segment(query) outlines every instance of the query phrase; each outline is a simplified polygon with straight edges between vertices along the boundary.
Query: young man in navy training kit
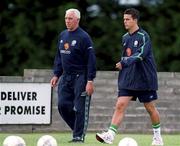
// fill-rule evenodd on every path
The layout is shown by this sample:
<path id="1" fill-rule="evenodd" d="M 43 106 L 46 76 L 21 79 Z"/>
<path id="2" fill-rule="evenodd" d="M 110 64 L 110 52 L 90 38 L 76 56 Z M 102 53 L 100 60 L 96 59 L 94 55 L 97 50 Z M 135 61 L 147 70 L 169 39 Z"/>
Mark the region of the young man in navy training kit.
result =
<path id="1" fill-rule="evenodd" d="M 87 128 L 88 124 L 89 115 L 89 111 L 91 96 L 94 90 L 93 80 L 96 75 L 96 66 L 95 68 L 96 60 L 95 53 L 92 41 L 90 37 L 83 29 L 79 27 L 80 15 L 79 10 L 75 9 L 67 9 L 65 16 L 65 22 L 67 29 L 61 32 L 59 38 L 58 43 L 58 47 L 54 62 L 54 75 L 50 82 L 52 87 L 56 86 L 59 79 L 58 90 L 58 110 L 63 119 L 71 129 L 73 133 L 73 139 L 69 142 L 84 142 Z"/>
<path id="2" fill-rule="evenodd" d="M 123 17 L 125 30 L 129 31 L 122 37 L 122 56 L 120 60 L 116 65 L 116 68 L 119 69 L 118 86 L 118 97 L 114 113 L 112 117 L 111 124 L 107 132 L 99 133 L 96 134 L 96 139 L 101 142 L 109 144 L 112 144 L 114 139 L 117 132 L 118 127 L 121 123 L 123 119 L 125 111 L 130 101 L 130 100 L 134 100 L 139 99 L 139 101 L 143 103 L 145 108 L 149 114 L 152 124 L 153 131 L 153 135 L 152 146 L 163 146 L 163 141 L 161 136 L 160 125 L 160 119 L 159 114 L 155 106 L 155 101 L 158 97 L 156 92 L 158 88 L 156 67 L 153 55 L 151 43 L 150 38 L 147 32 L 140 28 L 138 24 L 139 16 L 139 11 L 133 8 L 125 9 Z"/>

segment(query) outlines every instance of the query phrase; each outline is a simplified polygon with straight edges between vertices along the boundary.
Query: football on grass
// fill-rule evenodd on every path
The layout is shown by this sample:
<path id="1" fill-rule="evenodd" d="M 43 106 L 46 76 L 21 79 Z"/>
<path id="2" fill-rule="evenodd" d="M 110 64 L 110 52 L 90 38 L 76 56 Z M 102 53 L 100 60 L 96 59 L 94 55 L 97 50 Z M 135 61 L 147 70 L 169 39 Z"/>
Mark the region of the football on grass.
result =
<path id="1" fill-rule="evenodd" d="M 3 142 L 3 146 L 26 146 L 24 139 L 19 136 L 9 136 L 5 138 Z"/>
<path id="2" fill-rule="evenodd" d="M 58 146 L 57 143 L 56 139 L 52 136 L 48 135 L 43 135 L 45 136 L 40 137 L 37 143 L 37 146 Z"/>
<path id="3" fill-rule="evenodd" d="M 128 137 L 126 137 L 121 140 L 120 141 L 118 145 L 119 146 L 138 146 L 137 142 L 132 138 Z"/>

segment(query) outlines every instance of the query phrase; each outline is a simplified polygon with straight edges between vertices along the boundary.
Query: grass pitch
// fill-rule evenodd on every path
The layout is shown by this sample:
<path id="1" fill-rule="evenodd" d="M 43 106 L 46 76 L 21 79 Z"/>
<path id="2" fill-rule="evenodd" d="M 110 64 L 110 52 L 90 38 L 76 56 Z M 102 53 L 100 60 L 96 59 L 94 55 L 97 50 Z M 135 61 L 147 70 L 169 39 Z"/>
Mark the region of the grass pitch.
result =
<path id="1" fill-rule="evenodd" d="M 69 140 L 71 140 L 71 133 L 33 133 L 27 134 L 11 133 L 0 133 L 0 146 L 2 146 L 3 142 L 3 141 L 7 136 L 11 135 L 15 135 L 20 136 L 25 140 L 26 144 L 26 146 L 36 146 L 36 144 L 39 138 L 43 135 L 48 134 L 52 136 L 57 139 L 58 145 L 59 146 L 77 146 L 81 145 L 86 146 L 106 146 L 109 144 L 103 144 L 98 142 L 95 137 L 95 133 L 88 133 L 86 137 L 86 140 L 84 144 L 76 144 L 68 143 Z M 118 146 L 118 144 L 119 140 L 125 137 L 131 137 L 135 139 L 137 141 L 138 145 L 139 146 L 151 146 L 152 139 L 152 135 L 131 134 L 130 134 L 118 134 L 115 139 L 114 144 L 110 146 Z M 163 135 L 164 145 L 165 146 L 180 146 L 180 135 L 174 135 L 170 134 L 172 135 Z"/>

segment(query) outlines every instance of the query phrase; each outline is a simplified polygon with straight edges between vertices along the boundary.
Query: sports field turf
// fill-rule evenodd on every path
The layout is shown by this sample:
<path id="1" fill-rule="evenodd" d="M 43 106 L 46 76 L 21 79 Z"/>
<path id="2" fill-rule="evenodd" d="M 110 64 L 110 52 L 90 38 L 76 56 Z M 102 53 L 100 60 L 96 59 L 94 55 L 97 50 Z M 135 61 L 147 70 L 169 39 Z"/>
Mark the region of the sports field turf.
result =
<path id="1" fill-rule="evenodd" d="M 96 141 L 95 137 L 95 133 L 88 133 L 86 137 L 86 142 L 83 144 L 76 144 L 68 143 L 69 140 L 71 140 L 71 134 L 69 133 L 48 133 L 49 135 L 54 136 L 56 139 L 58 143 L 58 146 L 80 146 L 78 145 L 87 146 L 106 146 L 109 144 L 102 144 Z M 138 145 L 139 146 L 150 146 L 152 137 L 152 135 L 138 134 L 118 134 L 116 137 L 113 145 L 108 145 L 111 146 L 118 146 L 118 141 L 124 137 L 131 137 L 135 139 L 137 141 Z M 25 140 L 26 144 L 26 146 L 36 146 L 36 143 L 39 137 L 43 135 L 48 134 L 46 133 L 20 134 L 9 134 L 1 133 L 0 136 L 0 146 L 2 146 L 3 140 L 4 140 L 6 136 L 12 135 L 16 135 L 20 136 Z M 163 135 L 164 143 L 165 143 L 164 146 L 180 146 L 180 136 L 179 134 L 175 135 L 169 134 L 170 135 L 165 134 L 167 135 Z"/>

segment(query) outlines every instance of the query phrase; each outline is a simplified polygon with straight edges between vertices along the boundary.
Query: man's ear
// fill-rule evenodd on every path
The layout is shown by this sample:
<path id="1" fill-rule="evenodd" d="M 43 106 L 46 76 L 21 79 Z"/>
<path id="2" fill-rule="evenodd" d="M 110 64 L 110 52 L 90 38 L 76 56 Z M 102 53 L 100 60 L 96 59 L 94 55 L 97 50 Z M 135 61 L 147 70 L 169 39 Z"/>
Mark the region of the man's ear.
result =
<path id="1" fill-rule="evenodd" d="M 134 19 L 135 22 L 138 23 L 138 19 Z"/>

